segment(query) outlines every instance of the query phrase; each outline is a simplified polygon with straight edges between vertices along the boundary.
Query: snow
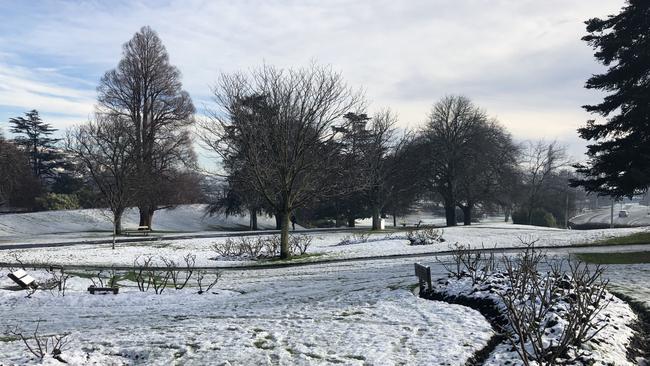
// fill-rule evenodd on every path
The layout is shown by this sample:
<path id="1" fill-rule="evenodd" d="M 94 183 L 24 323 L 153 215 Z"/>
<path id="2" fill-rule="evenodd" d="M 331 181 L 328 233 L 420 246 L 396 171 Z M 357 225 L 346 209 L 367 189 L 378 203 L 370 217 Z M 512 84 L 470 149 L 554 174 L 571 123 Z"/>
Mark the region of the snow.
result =
<path id="1" fill-rule="evenodd" d="M 607 301 L 602 311 L 597 314 L 592 323 L 595 329 L 603 328 L 593 339 L 580 346 L 579 353 L 593 362 L 594 365 L 633 365 L 627 359 L 627 348 L 634 333 L 632 326 L 638 319 L 636 315 L 626 303 L 606 292 Z M 459 296 L 476 299 L 489 299 L 505 313 L 504 301 L 496 293 L 509 291 L 507 285 L 503 284 L 501 274 L 496 272 L 474 285 L 470 277 L 463 277 L 459 279 L 455 277 L 443 278 L 435 286 L 435 291 L 454 297 Z M 570 305 L 564 301 L 559 301 L 546 316 L 544 321 L 551 320 L 557 324 L 545 330 L 544 341 L 546 346 L 552 343 L 557 344 L 566 322 L 562 315 L 562 309 L 569 309 Z M 486 361 L 485 365 L 500 365 L 507 363 L 514 365 L 523 365 L 519 355 L 512 348 L 511 343 L 507 340 L 496 346 Z M 575 351 L 569 353 L 569 356 L 577 357 Z M 582 364 L 576 360 L 575 364 Z M 531 361 L 531 365 L 538 364 Z"/>
<path id="2" fill-rule="evenodd" d="M 422 254 L 446 251 L 455 243 L 465 244 L 473 248 L 515 248 L 523 246 L 522 241 L 530 241 L 537 240 L 537 246 L 563 246 L 588 243 L 614 236 L 626 235 L 647 229 L 639 228 L 591 230 L 570 230 L 554 229 L 517 225 L 486 224 L 466 227 L 461 226 L 443 229 L 443 238 L 447 241 L 428 245 L 411 246 L 402 232 L 371 234 L 368 241 L 345 245 L 340 244 L 351 234 L 338 232 L 324 233 L 311 233 L 300 231 L 301 235 L 312 235 L 313 242 L 307 253 L 318 255 L 306 260 L 346 259 L 407 254 Z M 131 266 L 136 258 L 149 256 L 164 257 L 182 263 L 182 257 L 190 253 L 197 255 L 197 265 L 209 267 L 247 265 L 256 263 L 249 260 L 234 261 L 230 260 L 215 261 L 216 253 L 212 248 L 214 243 L 223 242 L 227 238 L 198 238 L 194 239 L 166 240 L 136 243 L 119 243 L 114 251 L 109 244 L 88 244 L 63 247 L 8 250 L 0 251 L 0 262 L 14 262 L 17 255 L 24 263 L 42 263 L 66 265 L 73 265 L 81 263 L 89 265 L 102 265 Z"/>
<path id="3" fill-rule="evenodd" d="M 32 213 L 10 214 L 0 214 L 0 238 L 4 241 L 24 241 L 38 235 L 59 234 L 66 233 L 87 236 L 105 236 L 112 231 L 112 226 L 109 211 L 100 209 L 84 209 L 80 210 L 46 211 Z M 163 232 L 194 232 L 219 230 L 249 229 L 249 216 L 229 216 L 219 215 L 205 216 L 205 205 L 197 204 L 195 205 L 181 205 L 175 208 L 160 210 L 155 213 L 154 220 L 154 229 Z M 136 228 L 139 224 L 139 217 L 137 209 L 130 209 L 125 212 L 121 225 L 125 228 Z M 275 219 L 264 216 L 258 216 L 258 224 L 261 229 L 275 229 Z"/>
<path id="4" fill-rule="evenodd" d="M 90 295 L 82 290 L 91 282 L 76 277 L 64 298 L 43 290 L 26 299 L 23 292 L 0 290 L 0 327 L 19 325 L 29 331 L 39 318 L 44 320 L 41 327 L 46 334 L 71 332 L 72 344 L 62 357 L 72 364 L 185 364 L 309 364 L 322 362 L 352 364 L 462 364 L 493 335 L 489 324 L 479 313 L 468 308 L 416 298 L 408 289 L 414 281 L 411 261 L 384 260 L 367 263 L 324 265 L 296 268 L 225 272 L 214 294 L 198 295 L 191 289 L 165 291 L 160 295 L 139 292 L 133 288 L 126 288 L 117 295 Z M 0 364 L 33 364 L 20 341 L 0 342 Z M 10 284 L 3 278 L 0 288 Z M 53 359 L 44 364 L 58 364 Z"/>
<path id="5" fill-rule="evenodd" d="M 44 334 L 69 333 L 73 343 L 63 355 L 71 364 L 96 365 L 165 364 L 305 364 L 324 363 L 363 364 L 462 364 L 487 343 L 493 333 L 489 324 L 478 312 L 465 307 L 416 298 L 409 290 L 414 283 L 413 261 L 422 261 L 431 263 L 434 278 L 446 275 L 442 267 L 434 262 L 433 254 L 448 250 L 456 242 L 475 248 L 519 248 L 523 241 L 537 240 L 537 246 L 555 247 L 587 243 L 646 230 L 639 228 L 578 231 L 505 224 L 498 222 L 443 229 L 446 242 L 412 247 L 402 231 L 371 234 L 367 240 L 340 244 L 351 233 L 296 231 L 314 238 L 308 253 L 315 255 L 297 261 L 345 260 L 406 254 L 421 255 L 418 259 L 398 258 L 314 264 L 305 267 L 237 269 L 240 265 L 269 264 L 274 262 L 216 261 L 212 245 L 227 238 L 174 239 L 172 234 L 151 242 L 119 243 L 114 251 L 109 244 L 83 244 L 60 247 L 0 250 L 0 262 L 14 262 L 16 256 L 25 262 L 70 265 L 132 266 L 135 259 L 146 256 L 163 257 L 182 263 L 182 258 L 189 253 L 196 254 L 197 267 L 229 267 L 212 293 L 197 295 L 195 286 L 180 290 L 167 289 L 160 295 L 139 292 L 133 283 L 123 280 L 119 295 L 89 295 L 85 289 L 92 283 L 78 272 L 70 279 L 66 297 L 40 290 L 31 298 L 25 298 L 25 292 L 8 290 L 14 284 L 6 277 L 7 269 L 0 269 L 0 329 L 17 325 L 29 332 L 40 318 Z M 111 230 L 108 222 L 96 209 L 63 212 L 0 216 L 0 242 L 24 242 L 73 241 L 94 235 L 106 237 L 106 232 L 86 233 L 90 230 Z M 218 228 L 235 229 L 248 223 L 247 218 L 202 218 L 202 206 L 194 205 L 156 214 L 156 228 L 173 231 L 194 231 L 201 233 Z M 612 288 L 650 305 L 650 265 L 616 266 L 608 268 Z M 0 365 L 35 364 L 20 341 L 4 339 L 0 343 Z M 609 329 L 602 334 L 620 346 L 629 334 Z M 609 357 L 616 364 L 625 359 L 624 348 L 618 347 Z M 125 226 L 137 225 L 134 211 L 127 218 Z M 30 274 L 44 280 L 44 272 L 29 270 Z M 576 248 L 552 250 L 562 256 Z M 43 364 L 55 365 L 60 363 L 49 357 Z M 614 250 L 633 250 L 638 247 L 621 246 Z M 493 355 L 493 365 L 502 362 Z"/>

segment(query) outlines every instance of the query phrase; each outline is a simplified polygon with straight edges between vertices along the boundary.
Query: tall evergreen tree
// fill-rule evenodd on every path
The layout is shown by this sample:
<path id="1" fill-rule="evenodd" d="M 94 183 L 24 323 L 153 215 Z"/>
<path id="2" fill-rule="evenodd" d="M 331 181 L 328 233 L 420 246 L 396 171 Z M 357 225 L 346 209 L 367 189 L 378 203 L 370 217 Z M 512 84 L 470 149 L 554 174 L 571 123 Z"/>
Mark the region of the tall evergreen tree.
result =
<path id="1" fill-rule="evenodd" d="M 9 122 L 12 126 L 10 131 L 18 136 L 14 139 L 15 143 L 24 148 L 28 155 L 32 173 L 35 177 L 42 178 L 48 177 L 52 175 L 55 168 L 61 165 L 60 158 L 60 153 L 57 152 L 55 145 L 59 140 L 50 136 L 58 130 L 51 127 L 51 124 L 45 122 L 41 119 L 37 110 L 32 110 L 25 113 L 25 117 L 19 117 L 11 118 Z"/>
<path id="2" fill-rule="evenodd" d="M 586 111 L 605 117 L 605 122 L 588 121 L 586 126 L 578 130 L 581 137 L 594 143 L 588 146 L 588 163 L 576 166 L 579 172 L 584 174 L 585 178 L 571 181 L 574 186 L 583 185 L 587 191 L 618 197 L 635 195 L 646 191 L 650 183 L 650 3 L 646 0 L 629 0 L 618 15 L 611 15 L 605 19 L 593 18 L 586 22 L 588 35 L 582 38 L 596 50 L 595 57 L 599 62 L 608 67 L 606 72 L 592 76 L 586 83 L 586 88 L 601 90 L 609 93 L 600 104 L 583 106 Z"/>

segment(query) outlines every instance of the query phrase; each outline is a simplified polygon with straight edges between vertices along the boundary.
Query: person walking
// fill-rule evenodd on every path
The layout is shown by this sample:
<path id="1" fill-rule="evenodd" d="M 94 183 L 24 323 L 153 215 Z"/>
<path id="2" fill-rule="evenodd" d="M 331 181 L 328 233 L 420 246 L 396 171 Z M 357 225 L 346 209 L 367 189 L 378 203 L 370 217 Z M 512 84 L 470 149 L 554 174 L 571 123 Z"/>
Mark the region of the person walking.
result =
<path id="1" fill-rule="evenodd" d="M 292 228 L 294 232 L 297 219 L 296 221 L 296 217 L 295 215 L 291 215 L 290 220 L 292 224 Z"/>

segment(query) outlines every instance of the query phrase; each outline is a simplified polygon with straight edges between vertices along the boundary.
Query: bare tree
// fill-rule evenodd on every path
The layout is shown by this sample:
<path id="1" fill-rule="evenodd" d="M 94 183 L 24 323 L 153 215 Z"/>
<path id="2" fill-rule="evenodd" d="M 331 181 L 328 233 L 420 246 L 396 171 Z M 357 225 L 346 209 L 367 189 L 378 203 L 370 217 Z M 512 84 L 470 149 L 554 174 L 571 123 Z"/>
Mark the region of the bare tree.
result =
<path id="1" fill-rule="evenodd" d="M 522 163 L 522 168 L 524 172 L 524 178 L 525 192 L 524 205 L 528 218 L 528 224 L 532 224 L 534 209 L 540 206 L 540 201 L 548 190 L 550 186 L 551 179 L 562 167 L 566 167 L 568 163 L 566 156 L 565 148 L 554 141 L 549 143 L 542 140 L 535 142 L 529 142 L 524 153 L 524 160 Z"/>
<path id="2" fill-rule="evenodd" d="M 512 178 L 518 167 L 519 148 L 513 141 L 509 133 L 494 119 L 474 126 L 477 132 L 473 134 L 473 138 L 467 145 L 462 163 L 458 165 L 458 185 L 456 193 L 457 205 L 463 212 L 464 225 L 470 225 L 472 221 L 472 211 L 478 205 L 487 206 L 505 201 L 506 197 L 512 195 Z"/>
<path id="3" fill-rule="evenodd" d="M 365 147 L 364 160 L 366 161 L 368 184 L 367 194 L 372 213 L 372 230 L 380 230 L 380 216 L 382 211 L 388 202 L 390 189 L 388 177 L 396 172 L 397 166 L 391 163 L 388 156 L 393 153 L 396 147 L 396 132 L 395 125 L 397 121 L 397 117 L 388 108 L 376 114 L 372 120 L 369 129 L 369 140 Z"/>
<path id="4" fill-rule="evenodd" d="M 428 184 L 432 190 L 438 193 L 442 198 L 445 209 L 447 226 L 456 226 L 456 219 L 455 208 L 459 199 L 459 185 L 462 178 L 462 172 L 467 165 L 471 163 L 470 149 L 482 131 L 480 127 L 485 125 L 488 120 L 487 115 L 466 97 L 462 96 L 446 96 L 434 105 L 429 115 L 427 124 L 422 133 L 426 148 L 426 153 Z"/>
<path id="5" fill-rule="evenodd" d="M 290 218 L 294 210 L 317 198 L 335 193 L 323 177 L 336 174 L 339 145 L 335 142 L 336 133 L 331 126 L 347 112 L 357 109 L 362 101 L 361 95 L 352 91 L 344 82 L 342 76 L 327 67 L 313 65 L 307 68 L 295 69 L 280 69 L 269 66 L 264 66 L 247 74 L 222 75 L 214 89 L 215 100 L 219 109 L 212 112 L 211 119 L 203 124 L 203 142 L 222 156 L 226 166 L 234 159 L 239 159 L 248 167 L 243 171 L 254 190 L 259 193 L 282 218 L 281 233 L 281 258 L 287 258 L 291 255 L 288 238 L 289 234 Z"/>
<path id="6" fill-rule="evenodd" d="M 121 218 L 124 211 L 134 200 L 136 191 L 133 185 L 133 176 L 136 171 L 136 162 L 132 160 L 133 136 L 133 127 L 131 123 L 118 115 L 107 115 L 98 113 L 95 120 L 68 130 L 65 142 L 67 152 L 76 160 L 80 162 L 97 188 L 112 213 L 113 229 L 114 236 L 121 233 Z"/>
<path id="7" fill-rule="evenodd" d="M 158 188 L 164 186 L 181 166 L 193 165 L 196 159 L 192 150 L 190 135 L 186 128 L 194 122 L 193 116 L 195 109 L 188 93 L 182 89 L 180 71 L 169 63 L 169 56 L 156 32 L 146 25 L 123 46 L 123 56 L 116 69 L 108 71 L 101 80 L 98 89 L 98 102 L 100 110 L 105 113 L 114 115 L 131 123 L 133 129 L 134 143 L 133 158 L 136 164 L 138 180 L 138 206 L 140 213 L 140 226 L 151 226 L 154 212 L 166 196 Z"/>

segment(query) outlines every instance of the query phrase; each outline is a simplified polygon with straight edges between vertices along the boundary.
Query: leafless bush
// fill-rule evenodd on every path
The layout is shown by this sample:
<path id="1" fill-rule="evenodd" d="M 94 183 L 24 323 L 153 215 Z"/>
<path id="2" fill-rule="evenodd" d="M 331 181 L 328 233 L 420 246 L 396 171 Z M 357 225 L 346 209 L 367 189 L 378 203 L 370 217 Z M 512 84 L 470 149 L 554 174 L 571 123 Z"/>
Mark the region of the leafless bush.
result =
<path id="1" fill-rule="evenodd" d="M 151 283 L 150 279 L 148 276 L 148 269 L 152 266 L 153 256 L 148 256 L 146 257 L 138 257 L 134 260 L 133 271 L 134 275 L 134 279 L 138 287 L 141 292 L 145 292 L 149 290 Z"/>
<path id="2" fill-rule="evenodd" d="M 568 272 L 563 272 L 562 263 L 552 264 L 549 272 L 545 275 L 540 274 L 538 266 L 544 257 L 531 243 L 523 252 L 513 259 L 504 258 L 506 291 L 497 292 L 506 309 L 505 314 L 510 326 L 506 334 L 507 338 L 526 366 L 531 360 L 543 364 L 554 364 L 558 358 L 565 358 L 572 347 L 576 347 L 592 339 L 604 326 L 595 325 L 596 316 L 609 304 L 606 294 L 607 281 L 602 278 L 603 268 L 597 265 L 594 269 L 583 263 L 568 261 Z M 549 339 L 551 332 L 553 337 Z"/>
<path id="3" fill-rule="evenodd" d="M 281 244 L 279 235 L 273 235 L 266 238 L 265 238 L 264 242 L 264 246 L 265 246 L 264 250 L 267 256 L 271 257 L 275 257 L 280 255 L 280 246 Z"/>
<path id="4" fill-rule="evenodd" d="M 42 288 L 50 290 L 51 294 L 55 290 L 57 290 L 57 293 L 64 297 L 67 285 L 67 281 L 71 276 L 65 272 L 64 267 L 50 266 L 45 268 L 46 273 L 50 276 L 41 286 Z"/>
<path id="5" fill-rule="evenodd" d="M 13 259 L 14 263 L 18 264 L 18 268 L 20 269 L 26 270 L 26 267 L 22 260 L 17 252 L 11 252 L 10 251 L 9 256 Z M 9 267 L 8 269 L 12 272 L 14 272 L 17 268 Z"/>
<path id="6" fill-rule="evenodd" d="M 162 257 L 161 258 L 162 261 L 166 266 L 172 281 L 173 287 L 177 290 L 183 289 L 187 284 L 192 276 L 195 270 L 196 259 L 196 255 L 189 253 L 183 257 L 184 265 L 183 269 L 179 269 L 175 261 Z"/>
<path id="7" fill-rule="evenodd" d="M 487 276 L 497 270 L 496 260 L 493 252 L 488 253 L 472 250 L 469 245 L 456 243 L 450 245 L 451 259 L 451 263 L 438 260 L 450 275 L 458 279 L 467 276 L 471 278 L 473 284 L 480 283 L 485 280 Z"/>
<path id="8" fill-rule="evenodd" d="M 243 254 L 241 251 L 241 246 L 232 239 L 228 237 L 225 241 L 221 242 L 216 242 L 212 245 L 212 249 L 221 257 L 234 257 L 239 256 Z"/>
<path id="9" fill-rule="evenodd" d="M 433 228 L 425 228 L 419 229 L 408 230 L 406 235 L 411 245 L 428 245 L 446 241 L 443 237 L 444 231 Z"/>
<path id="10" fill-rule="evenodd" d="M 89 277 L 94 287 L 107 288 L 105 287 L 111 288 L 116 287 L 117 283 L 119 277 L 114 269 L 109 270 L 105 270 L 101 269 L 103 270 L 99 270 L 95 276 Z M 107 279 L 107 281 L 104 280 Z"/>
<path id="11" fill-rule="evenodd" d="M 209 274 L 208 271 L 201 270 L 196 273 L 196 279 L 198 290 L 197 294 L 202 294 L 211 290 L 218 282 L 221 278 L 222 272 L 218 271 L 214 272 L 214 279 L 210 282 L 204 283 L 205 276 Z M 204 285 L 206 286 L 204 290 Z"/>
<path id="12" fill-rule="evenodd" d="M 34 332 L 31 336 L 25 336 L 22 331 L 18 326 L 6 330 L 5 335 L 10 336 L 17 337 L 21 339 L 29 352 L 41 360 L 47 355 L 51 355 L 55 359 L 63 363 L 67 363 L 61 356 L 63 350 L 69 345 L 70 341 L 68 334 L 54 335 L 41 335 L 38 333 L 41 320 L 39 319 L 36 324 Z"/>
<path id="13" fill-rule="evenodd" d="M 289 242 L 291 250 L 291 252 L 295 254 L 304 255 L 307 251 L 312 242 L 312 237 L 305 235 L 292 235 Z"/>
<path id="14" fill-rule="evenodd" d="M 265 245 L 264 240 L 260 237 L 247 238 L 245 237 L 240 237 L 240 243 L 242 250 L 248 257 L 253 258 L 259 258 L 263 256 L 263 250 L 265 249 Z"/>
<path id="15" fill-rule="evenodd" d="M 352 235 L 348 235 L 343 238 L 343 240 L 337 245 L 344 245 L 355 244 L 364 243 L 368 242 L 371 234 L 369 233 L 353 233 Z"/>

